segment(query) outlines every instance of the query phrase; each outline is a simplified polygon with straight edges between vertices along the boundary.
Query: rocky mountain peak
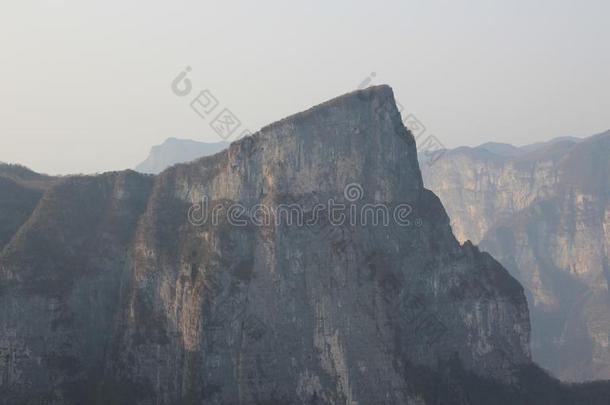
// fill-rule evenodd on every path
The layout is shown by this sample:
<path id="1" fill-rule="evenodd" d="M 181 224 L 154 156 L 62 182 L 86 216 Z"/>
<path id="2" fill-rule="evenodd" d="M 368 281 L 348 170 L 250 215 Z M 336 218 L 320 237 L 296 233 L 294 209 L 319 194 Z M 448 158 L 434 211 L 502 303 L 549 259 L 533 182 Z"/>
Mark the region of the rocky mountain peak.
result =
<path id="1" fill-rule="evenodd" d="M 0 386 L 10 403 L 47 397 L 59 403 L 90 403 L 92 397 L 127 403 L 419 403 L 423 388 L 414 386 L 408 377 L 417 366 L 434 373 L 455 362 L 467 373 L 505 383 L 513 381 L 520 367 L 529 365 L 529 320 L 523 288 L 490 256 L 469 245 L 460 246 L 452 234 L 448 218 L 437 196 L 423 188 L 413 137 L 402 125 L 390 87 L 380 86 L 348 94 L 268 126 L 215 155 L 171 167 L 155 177 L 130 172 L 73 178 L 51 189 L 0 259 L 0 349 L 10 358 Z M 293 221 L 281 220 L 284 208 L 297 211 Z M 259 211 L 268 209 L 273 221 L 259 220 Z M 299 212 L 312 221 L 298 221 Z M 339 206 L 342 215 L 332 215 Z"/>

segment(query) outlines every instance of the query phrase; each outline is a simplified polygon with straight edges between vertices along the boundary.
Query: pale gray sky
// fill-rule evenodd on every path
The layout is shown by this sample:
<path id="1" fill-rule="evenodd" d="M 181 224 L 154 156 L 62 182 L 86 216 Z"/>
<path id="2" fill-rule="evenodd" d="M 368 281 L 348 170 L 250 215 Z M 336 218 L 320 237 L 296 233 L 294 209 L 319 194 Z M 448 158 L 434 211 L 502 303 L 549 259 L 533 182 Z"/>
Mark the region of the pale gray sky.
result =
<path id="1" fill-rule="evenodd" d="M 399 101 L 448 147 L 495 141 L 523 144 L 564 135 L 586 136 L 610 128 L 610 2 L 606 0 L 504 1 L 320 1 L 147 1 L 19 0 L 0 3 L 0 161 L 22 163 L 38 171 L 52 173 L 95 172 L 132 167 L 145 157 L 150 147 L 171 136 L 213 142 L 219 140 L 206 121 L 190 110 L 189 97 L 179 98 L 170 91 L 170 83 L 184 67 L 190 66 L 193 92 L 207 88 L 251 130 L 356 88 L 372 72 L 377 72 L 375 83 L 390 83 Z"/>

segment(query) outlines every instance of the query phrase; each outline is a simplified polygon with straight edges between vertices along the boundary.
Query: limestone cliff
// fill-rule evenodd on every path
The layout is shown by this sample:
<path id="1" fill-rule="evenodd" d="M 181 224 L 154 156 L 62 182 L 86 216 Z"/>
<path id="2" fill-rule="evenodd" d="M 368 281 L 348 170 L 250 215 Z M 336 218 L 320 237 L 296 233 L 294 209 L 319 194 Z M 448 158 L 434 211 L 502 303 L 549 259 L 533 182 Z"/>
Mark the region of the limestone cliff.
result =
<path id="1" fill-rule="evenodd" d="M 390 87 L 382 86 L 351 93 L 271 125 L 231 145 L 229 149 L 191 163 L 175 166 L 155 177 L 126 172 L 65 179 L 46 193 L 35 210 L 0 255 L 0 403 L 233 404 L 488 404 L 491 389 L 496 403 L 559 403 L 525 399 L 556 392 L 567 397 L 564 389 L 542 374 L 538 388 L 529 390 L 523 372 L 532 368 L 529 351 L 529 320 L 524 290 L 497 261 L 468 243 L 460 245 L 453 236 L 448 218 L 437 196 L 423 188 L 414 139 L 402 125 Z M 254 223 L 252 216 L 213 215 L 216 207 L 260 207 L 299 206 L 309 215 L 320 202 L 332 201 L 362 209 L 365 203 L 412 210 L 386 224 L 335 223 L 325 211 L 315 223 Z M 607 390 L 583 391 L 600 401 Z M 569 391 L 581 401 L 582 391 Z"/>
<path id="2" fill-rule="evenodd" d="M 574 381 L 610 379 L 610 295 L 608 291 L 610 234 L 610 132 L 581 140 L 565 139 L 512 151 L 510 155 L 495 153 L 486 148 L 460 148 L 450 152 L 424 172 L 425 183 L 439 196 L 447 208 L 454 231 L 459 240 L 470 239 L 497 258 L 526 288 L 532 316 L 533 358 L 562 379 Z"/>
<path id="3" fill-rule="evenodd" d="M 16 232 L 30 216 L 40 200 L 44 191 L 56 182 L 56 178 L 39 174 L 32 171 L 22 166 L 0 163 L 0 248 L 7 244 Z"/>

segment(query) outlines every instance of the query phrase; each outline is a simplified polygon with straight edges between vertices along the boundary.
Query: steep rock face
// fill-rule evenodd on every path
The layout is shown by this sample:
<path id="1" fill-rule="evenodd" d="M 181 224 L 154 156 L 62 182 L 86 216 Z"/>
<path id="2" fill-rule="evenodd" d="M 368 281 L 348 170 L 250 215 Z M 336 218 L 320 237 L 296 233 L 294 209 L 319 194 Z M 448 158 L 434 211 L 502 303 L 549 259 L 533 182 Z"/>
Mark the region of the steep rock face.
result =
<path id="1" fill-rule="evenodd" d="M 44 191 L 54 184 L 57 179 L 49 176 L 45 176 L 31 171 L 25 167 L 0 163 L 0 249 L 7 244 L 16 232 L 30 216 L 41 198 Z"/>
<path id="2" fill-rule="evenodd" d="M 0 177 L 0 248 L 4 246 L 27 219 L 31 214 L 42 196 L 42 192 L 21 185 L 14 181 Z"/>
<path id="3" fill-rule="evenodd" d="M 398 403 L 425 404 L 427 398 L 408 372 L 415 366 L 437 371 L 442 364 L 458 362 L 467 372 L 495 379 L 500 385 L 514 381 L 518 368 L 529 365 L 529 320 L 523 288 L 491 257 L 470 244 L 460 245 L 452 235 L 448 218 L 437 196 L 423 188 L 413 138 L 403 126 L 390 89 L 384 86 L 349 94 L 274 124 L 211 157 L 171 168 L 155 178 L 128 172 L 69 179 L 47 192 L 34 213 L 7 246 L 0 257 L 0 372 L 0 403 L 38 402 L 55 403 L 272 403 Z M 318 221 L 301 226 L 286 222 L 259 224 L 246 217 L 228 217 L 231 204 L 277 208 L 283 204 L 300 205 L 307 214 L 331 200 L 360 209 L 367 203 L 385 204 L 392 209 L 410 207 L 409 222 L 392 220 L 386 225 L 331 223 L 330 212 L 318 213 Z M 214 218 L 217 203 L 226 209 Z"/>
<path id="4" fill-rule="evenodd" d="M 87 403 L 79 398 L 99 381 L 106 350 L 115 321 L 124 273 L 128 270 L 128 246 L 139 216 L 147 199 L 151 180 L 131 172 L 92 177 L 66 179 L 45 194 L 36 210 L 4 249 L 0 259 L 0 404 L 33 403 Z"/>
<path id="5" fill-rule="evenodd" d="M 155 396 L 169 403 L 185 397 L 220 403 L 269 401 L 308 402 L 317 398 L 325 403 L 371 403 L 408 401 L 407 388 L 401 369 L 407 361 L 431 365 L 456 353 L 468 368 L 507 379 L 512 365 L 528 361 L 528 316 L 521 288 L 494 260 L 471 247 L 461 248 L 452 236 L 446 216 L 438 199 L 422 187 L 413 139 L 400 124 L 390 89 L 384 87 L 346 96 L 263 129 L 259 134 L 233 144 L 228 151 L 214 157 L 168 170 L 159 177 L 136 241 L 132 286 L 120 352 L 127 353 L 116 368 L 129 371 L 119 378 L 150 387 Z M 321 223 L 306 229 L 293 226 L 231 226 L 225 221 L 216 226 L 192 226 L 183 212 L 206 196 L 212 205 L 217 202 L 274 207 L 283 202 L 300 204 L 311 211 L 311 202 L 342 198 L 346 184 L 358 182 L 371 202 L 410 202 L 423 225 L 419 228 L 379 227 L 375 228 L 341 227 L 325 232 Z M 439 323 L 417 329 L 412 319 L 420 304 Z"/>
<path id="6" fill-rule="evenodd" d="M 447 208 L 455 234 L 462 240 L 471 239 L 498 259 L 526 288 L 532 316 L 532 346 L 534 359 L 564 380 L 579 381 L 610 378 L 610 351 L 609 347 L 610 319 L 610 296 L 608 292 L 610 232 L 610 181 L 610 132 L 579 141 L 564 140 L 535 148 L 510 158 L 475 149 L 462 148 L 451 152 L 424 173 L 426 185 L 437 193 Z"/>

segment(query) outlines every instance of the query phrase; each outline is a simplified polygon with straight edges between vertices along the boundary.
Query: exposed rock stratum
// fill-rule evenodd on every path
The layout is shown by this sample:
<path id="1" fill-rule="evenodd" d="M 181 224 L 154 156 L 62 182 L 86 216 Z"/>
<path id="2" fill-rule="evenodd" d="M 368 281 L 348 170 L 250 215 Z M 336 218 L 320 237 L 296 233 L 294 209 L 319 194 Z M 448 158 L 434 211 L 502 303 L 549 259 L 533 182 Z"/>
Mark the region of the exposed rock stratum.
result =
<path id="1" fill-rule="evenodd" d="M 512 149 L 510 155 L 485 147 L 456 149 L 447 153 L 432 166 L 424 166 L 425 184 L 441 198 L 451 218 L 453 230 L 460 241 L 471 240 L 499 260 L 525 287 L 532 318 L 532 351 L 533 359 L 565 381 L 610 380 L 610 294 L 608 286 L 610 279 L 610 131 L 586 139 L 562 138 L 547 143 Z"/>
<path id="2" fill-rule="evenodd" d="M 453 236 L 447 216 L 438 198 L 423 187 L 413 136 L 403 127 L 390 87 L 382 86 L 351 93 L 271 125 L 213 156 L 173 167 L 154 177 L 129 171 L 95 176 L 66 178 L 46 192 L 30 217 L 13 236 L 0 255 L 0 403 L 97 404 L 426 404 L 553 403 L 603 402 L 606 387 L 567 389 L 534 369 L 529 355 L 529 321 L 525 295 L 519 283 L 493 258 L 470 244 L 460 245 Z M 317 202 L 354 200 L 343 192 L 349 184 L 357 184 L 363 192 L 358 202 L 412 206 L 410 226 L 392 221 L 388 226 L 336 225 L 321 221 L 310 226 L 279 224 L 237 226 L 223 215 L 217 223 L 194 223 L 187 213 L 198 207 L 201 217 L 216 204 L 273 207 L 285 203 L 302 205 L 307 212 Z"/>

